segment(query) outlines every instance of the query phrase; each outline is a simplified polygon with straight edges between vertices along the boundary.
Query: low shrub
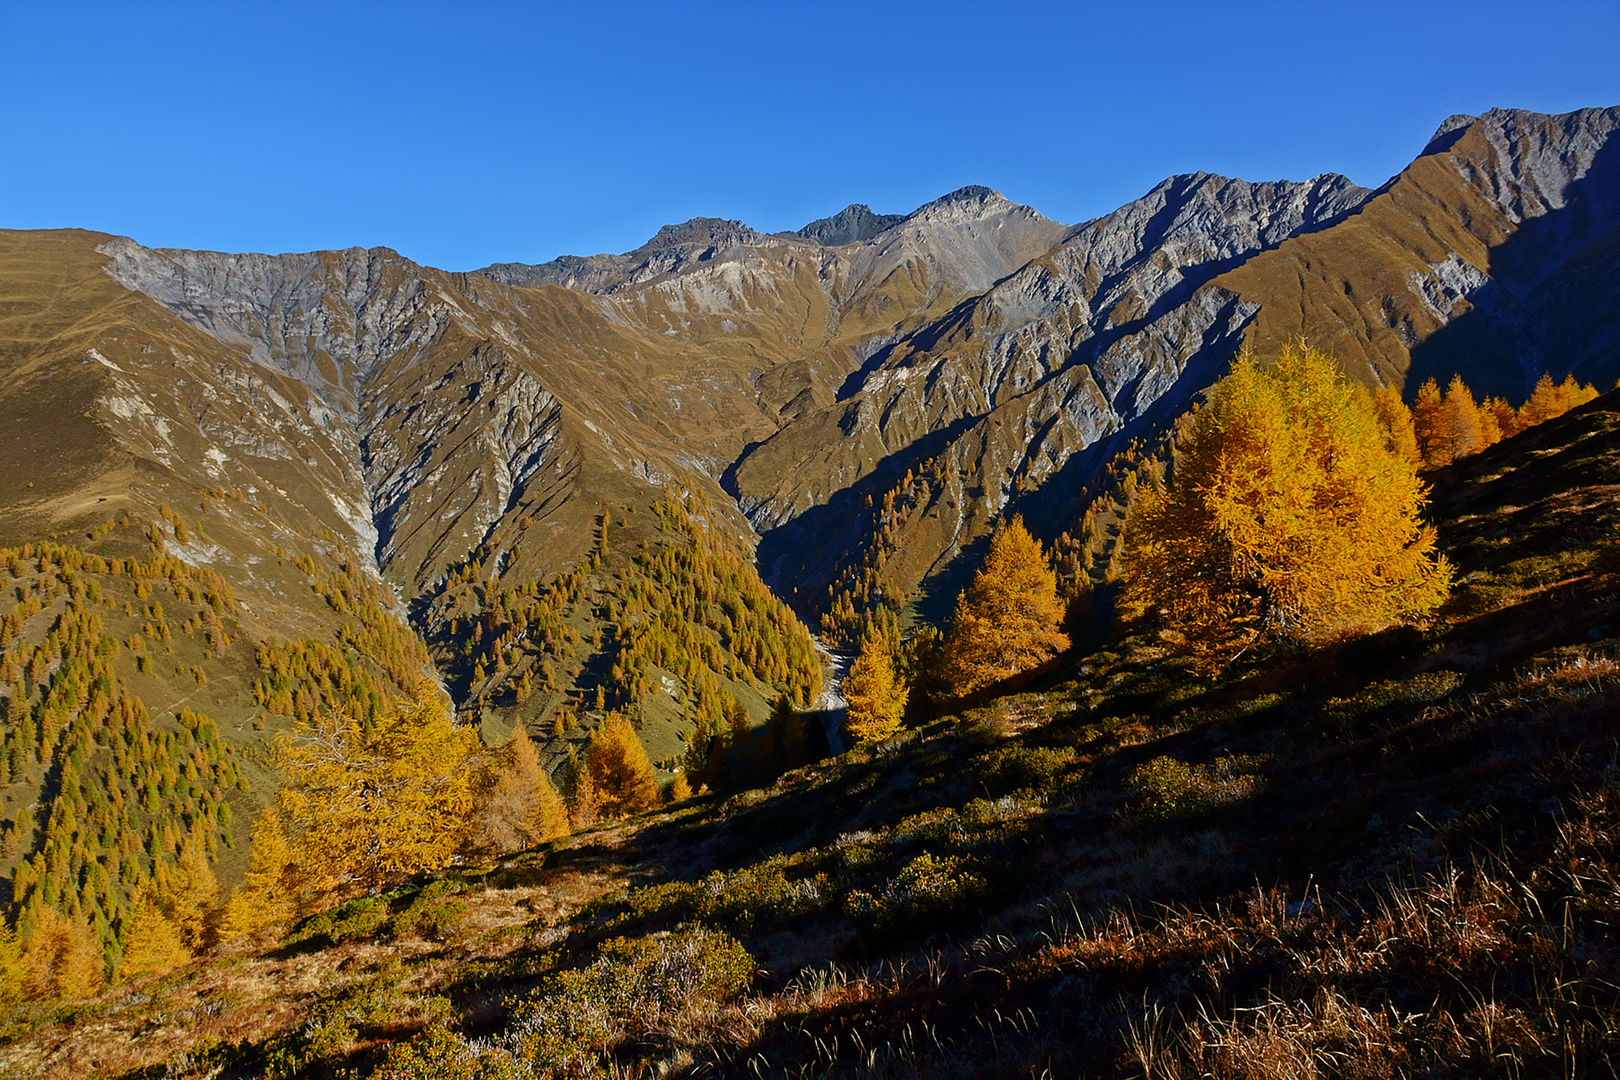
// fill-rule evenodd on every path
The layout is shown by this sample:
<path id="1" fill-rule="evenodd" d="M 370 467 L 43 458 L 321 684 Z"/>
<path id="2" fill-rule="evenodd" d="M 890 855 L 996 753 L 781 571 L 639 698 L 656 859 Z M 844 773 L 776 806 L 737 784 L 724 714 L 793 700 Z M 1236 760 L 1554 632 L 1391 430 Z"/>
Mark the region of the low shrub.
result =
<path id="1" fill-rule="evenodd" d="M 407 1042 L 397 1043 L 390 1047 L 388 1054 L 372 1074 L 373 1080 L 528 1080 L 535 1075 L 531 1067 L 504 1047 L 484 1044 L 470 1044 L 460 1036 L 437 1024 Z"/>
<path id="2" fill-rule="evenodd" d="M 698 882 L 665 882 L 634 889 L 623 900 L 625 911 L 613 922 L 620 926 L 652 916 L 674 923 L 698 919 L 742 928 L 779 925 L 820 911 L 828 885 L 825 874 L 789 878 L 790 861 L 785 857 L 779 856 L 731 872 L 714 871 Z"/>
<path id="3" fill-rule="evenodd" d="M 602 1057 L 628 1037 L 652 1031 L 739 995 L 751 984 L 757 965 L 743 946 L 725 933 L 702 927 L 689 927 L 682 930 L 603 942 L 599 957 L 586 967 L 559 972 L 548 984 L 515 1005 L 512 1043 L 541 1076 L 591 1074 L 598 1071 Z"/>
<path id="4" fill-rule="evenodd" d="M 384 896 L 363 896 L 348 901 L 329 911 L 311 917 L 298 926 L 289 939 L 294 942 L 324 938 L 334 945 L 350 938 L 373 936 L 388 921 L 392 912 L 389 898 Z"/>
<path id="5" fill-rule="evenodd" d="M 854 890 L 845 899 L 845 913 L 856 925 L 857 935 L 871 945 L 924 936 L 979 915 L 991 896 L 990 883 L 963 859 L 937 856 L 925 852 L 910 861 L 894 878 L 876 891 Z"/>
<path id="6" fill-rule="evenodd" d="M 391 929 L 396 936 L 417 936 L 441 942 L 452 940 L 464 925 L 469 911 L 467 903 L 455 895 L 455 886 L 446 880 L 433 881 L 415 895 L 406 907 L 391 919 Z"/>
<path id="7" fill-rule="evenodd" d="M 1000 749 L 976 758 L 972 764 L 975 777 L 992 798 L 1026 790 L 1046 793 L 1053 788 L 1054 782 L 1075 760 L 1075 751 L 1066 747 L 1060 749 L 1018 746 Z"/>
<path id="8" fill-rule="evenodd" d="M 1427 705 L 1445 698 L 1463 683 L 1463 675 L 1455 671 L 1442 670 L 1422 673 L 1405 680 L 1386 680 L 1369 686 L 1349 698 L 1331 698 L 1324 707 L 1321 716 L 1321 724 L 1331 734 L 1342 737 L 1351 733 L 1358 722 L 1375 713 L 1398 706 Z"/>
<path id="9" fill-rule="evenodd" d="M 279 1036 L 267 1049 L 264 1075 L 267 1080 L 287 1080 L 306 1075 L 330 1075 L 353 1050 L 365 1029 L 395 1026 L 412 1018 L 427 1021 L 442 1020 L 449 1014 L 449 1001 L 437 997 L 417 999 L 399 990 L 396 974 L 383 973 L 368 980 L 339 988 L 318 1001 L 298 1028 Z"/>
<path id="10" fill-rule="evenodd" d="M 1209 765 L 1189 764 L 1168 756 L 1160 756 L 1134 769 L 1125 779 L 1125 787 L 1132 797 L 1132 805 L 1123 813 L 1126 820 L 1133 823 L 1159 822 L 1248 799 L 1262 787 L 1263 779 L 1252 771 L 1264 763 L 1264 759 L 1252 756 L 1221 757 Z"/>

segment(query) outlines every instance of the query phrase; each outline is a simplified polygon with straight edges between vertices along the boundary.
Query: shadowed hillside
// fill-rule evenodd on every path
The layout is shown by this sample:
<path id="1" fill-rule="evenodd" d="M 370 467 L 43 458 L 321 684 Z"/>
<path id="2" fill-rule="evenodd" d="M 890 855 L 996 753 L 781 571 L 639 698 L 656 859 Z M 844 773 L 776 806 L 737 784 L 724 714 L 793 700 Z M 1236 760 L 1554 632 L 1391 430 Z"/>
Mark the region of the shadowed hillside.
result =
<path id="1" fill-rule="evenodd" d="M 393 1076 L 449 1075 L 449 1067 L 557 1075 L 609 1065 L 629 1075 L 1197 1075 L 1459 1075 L 1608 1073 L 1620 1052 L 1620 1017 L 1614 1010 L 1617 801 L 1615 709 L 1620 570 L 1611 529 L 1620 483 L 1620 400 L 1612 394 L 1434 475 L 1436 521 L 1463 585 L 1434 622 L 1254 662 L 1212 681 L 1190 673 L 1147 624 L 1129 624 L 1034 687 L 784 776 L 769 788 L 695 801 L 584 832 L 539 850 L 349 904 L 274 936 L 241 943 L 169 977 L 54 1012 L 26 1007 L 14 1016 L 0 1060 L 22 1075 L 69 1075 L 91 1065 L 115 1075 L 326 1075 L 343 1065 Z"/>

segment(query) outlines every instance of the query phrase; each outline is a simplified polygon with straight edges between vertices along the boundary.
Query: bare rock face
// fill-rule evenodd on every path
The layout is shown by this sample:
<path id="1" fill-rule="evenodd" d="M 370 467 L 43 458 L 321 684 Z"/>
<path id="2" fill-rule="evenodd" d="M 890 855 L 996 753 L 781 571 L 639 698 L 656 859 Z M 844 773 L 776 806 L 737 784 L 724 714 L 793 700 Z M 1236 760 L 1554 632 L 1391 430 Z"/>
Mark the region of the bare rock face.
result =
<path id="1" fill-rule="evenodd" d="M 762 531 L 779 526 L 815 503 L 809 492 L 834 490 L 863 473 L 862 462 L 882 461 L 936 432 L 976 424 L 1003 408 L 1025 411 L 1024 397 L 1051 403 L 1039 422 L 1024 420 L 989 442 L 1019 441 L 1018 451 L 992 454 L 981 479 L 995 513 L 1005 504 L 1014 473 L 1051 476 L 1076 452 L 1136 421 L 1174 385 L 1194 352 L 1211 349 L 1210 333 L 1234 350 L 1244 319 L 1206 301 L 1166 319 L 1198 287 L 1243 258 L 1309 228 L 1320 228 L 1350 212 L 1371 194 L 1334 175 L 1303 183 L 1256 184 L 1197 174 L 1169 179 L 1132 205 L 1070 231 L 1054 248 L 1004 276 L 944 319 L 884 347 L 867 368 L 851 379 L 813 443 L 832 443 L 834 453 L 812 450 L 814 465 L 785 461 L 802 453 L 791 428 L 761 446 L 735 470 L 741 505 Z M 912 216 L 954 221 L 995 204 L 995 194 L 971 189 L 967 197 L 947 197 Z M 836 424 L 844 439 L 826 435 Z"/>
<path id="2" fill-rule="evenodd" d="M 415 568 L 418 587 L 430 585 L 438 568 L 460 559 L 525 500 L 543 514 L 549 497 L 567 493 L 579 447 L 565 436 L 561 402 L 495 344 L 479 346 L 452 365 L 414 368 L 393 383 L 391 394 L 367 411 L 361 449 L 381 542 L 377 557 L 385 566 L 397 560 Z M 543 482 L 530 484 L 543 469 L 550 469 Z"/>
<path id="3" fill-rule="evenodd" d="M 665 226 L 644 246 L 623 255 L 600 255 L 584 258 L 569 255 L 541 265 L 502 263 L 483 268 L 479 273 L 504 284 L 533 286 L 551 284 L 588 292 L 612 293 L 681 271 L 700 263 L 724 259 L 741 248 L 781 244 L 783 240 L 764 236 L 741 222 L 710 218 L 693 218 L 682 224 Z"/>

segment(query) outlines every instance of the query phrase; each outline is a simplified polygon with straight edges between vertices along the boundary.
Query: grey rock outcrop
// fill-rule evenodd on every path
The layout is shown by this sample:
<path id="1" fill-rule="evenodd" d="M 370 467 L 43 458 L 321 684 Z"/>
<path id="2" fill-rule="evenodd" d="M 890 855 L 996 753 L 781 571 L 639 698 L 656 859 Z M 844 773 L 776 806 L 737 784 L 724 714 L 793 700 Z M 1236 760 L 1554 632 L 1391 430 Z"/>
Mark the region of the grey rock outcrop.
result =
<path id="1" fill-rule="evenodd" d="M 835 215 L 814 221 L 790 235 L 825 246 L 839 246 L 864 241 L 906 220 L 906 215 L 891 214 L 877 215 L 866 204 L 852 204 Z"/>

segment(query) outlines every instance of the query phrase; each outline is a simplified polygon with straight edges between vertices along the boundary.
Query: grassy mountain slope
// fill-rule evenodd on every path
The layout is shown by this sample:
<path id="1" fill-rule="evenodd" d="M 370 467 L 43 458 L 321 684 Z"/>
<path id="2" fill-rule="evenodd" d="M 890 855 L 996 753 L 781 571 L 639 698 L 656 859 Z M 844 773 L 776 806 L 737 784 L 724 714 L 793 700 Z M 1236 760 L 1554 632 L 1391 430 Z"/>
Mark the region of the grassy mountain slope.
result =
<path id="1" fill-rule="evenodd" d="M 1613 297 L 1614 214 L 1620 209 L 1620 186 L 1610 134 L 1620 123 L 1620 109 L 1591 109 L 1556 117 L 1496 109 L 1480 118 L 1459 118 L 1352 218 L 1325 232 L 1294 238 L 1212 283 L 1262 304 L 1246 340 L 1263 355 L 1302 333 L 1315 333 L 1360 378 L 1396 385 L 1434 375 L 1443 383 L 1459 371 L 1480 391 L 1522 400 L 1541 371 L 1610 384 L 1620 372 L 1609 345 L 1588 337 Z"/>
<path id="2" fill-rule="evenodd" d="M 678 736 L 730 694 L 761 720 L 780 688 L 805 701 L 820 689 L 819 665 L 800 625 L 757 580 L 740 518 L 662 520 L 664 462 L 638 470 L 611 449 L 654 442 L 563 406 L 530 375 L 531 357 L 506 355 L 479 289 L 510 302 L 513 291 L 476 277 L 469 296 L 444 274 L 422 283 L 396 255 L 358 252 L 228 265 L 232 282 L 262 275 L 287 312 L 223 303 L 196 285 L 219 267 L 200 257 L 112 250 L 121 264 L 148 257 L 176 283 L 168 307 L 106 274 L 108 236 L 66 232 L 0 234 L 6 375 L 0 399 L 12 451 L 0 468 L 8 510 L 0 536 L 15 564 L 1 690 L 6 766 L 0 781 L 0 905 L 26 918 L 41 903 L 84 917 L 115 964 L 136 889 L 170 874 L 187 834 L 195 830 L 227 887 L 241 874 L 249 823 L 271 791 L 267 744 L 275 731 L 323 704 L 373 710 L 440 672 L 470 718 L 501 738 L 521 716 L 547 737 L 566 703 L 575 722 L 551 741 L 552 762 L 590 733 L 600 689 L 612 704 L 636 706 L 660 761 L 680 756 Z M 702 662 L 673 672 L 668 692 L 623 701 L 647 661 L 621 654 L 629 627 L 605 609 L 639 564 L 665 550 L 703 553 L 686 577 L 730 566 L 725 625 L 703 632 Z M 595 549 L 605 514 L 627 522 L 576 596 L 566 637 L 517 627 L 502 597 L 547 594 Z M 550 289 L 551 305 L 517 329 L 536 351 L 568 335 L 579 296 Z M 162 777 L 203 719 L 209 726 L 207 779 Z M 358 406 L 385 380 L 396 395 L 362 425 Z M 582 366 L 577 350 L 543 372 L 562 385 Z M 305 306 L 312 278 L 327 280 L 318 317 Z M 139 776 L 148 763 L 160 771 L 149 790 Z M 133 818 L 105 798 L 141 804 Z M 287 320 L 301 313 L 312 320 L 304 334 Z M 539 688 L 515 700 L 523 675 Z M 406 599 L 416 600 L 416 627 L 408 625 Z M 404 323 L 376 308 L 410 312 Z"/>
<path id="3" fill-rule="evenodd" d="M 1211 683 L 1192 676 L 1144 625 L 1127 626 L 1044 684 L 928 725 L 874 752 L 850 752 L 726 800 L 700 799 L 322 917 L 288 939 L 244 943 L 171 976 L 53 1014 L 24 1008 L 13 1019 L 0 1060 L 20 1075 L 66 1075 L 93 1067 L 114 1075 L 325 1075 L 344 1065 L 366 1069 L 419 1030 L 418 1054 L 536 1057 L 539 1066 L 592 1062 L 605 1047 L 623 1075 L 924 1075 L 1474 1075 L 1612 1072 L 1620 1055 L 1611 976 L 1620 955 L 1612 918 L 1620 902 L 1615 650 L 1620 578 L 1612 531 L 1620 506 L 1620 398 L 1611 395 L 1435 475 L 1437 521 L 1463 585 L 1435 623 L 1253 663 Z"/>

